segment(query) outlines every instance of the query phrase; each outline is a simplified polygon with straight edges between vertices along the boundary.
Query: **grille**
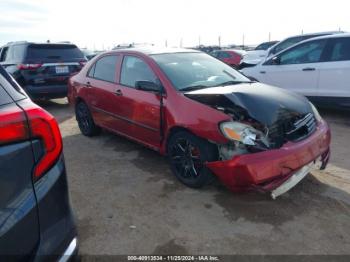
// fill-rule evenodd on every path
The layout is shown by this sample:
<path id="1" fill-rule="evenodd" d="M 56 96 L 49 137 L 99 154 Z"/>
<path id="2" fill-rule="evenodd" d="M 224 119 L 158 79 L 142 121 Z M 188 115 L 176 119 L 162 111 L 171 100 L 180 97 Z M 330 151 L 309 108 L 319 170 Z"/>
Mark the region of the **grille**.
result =
<path id="1" fill-rule="evenodd" d="M 279 120 L 269 127 L 269 136 L 272 148 L 278 148 L 288 141 L 292 141 L 296 142 L 304 139 L 310 135 L 315 131 L 317 123 L 315 117 L 311 112 L 307 114 L 302 116 L 295 116 L 291 115 L 283 114 L 283 116 L 280 115 Z"/>

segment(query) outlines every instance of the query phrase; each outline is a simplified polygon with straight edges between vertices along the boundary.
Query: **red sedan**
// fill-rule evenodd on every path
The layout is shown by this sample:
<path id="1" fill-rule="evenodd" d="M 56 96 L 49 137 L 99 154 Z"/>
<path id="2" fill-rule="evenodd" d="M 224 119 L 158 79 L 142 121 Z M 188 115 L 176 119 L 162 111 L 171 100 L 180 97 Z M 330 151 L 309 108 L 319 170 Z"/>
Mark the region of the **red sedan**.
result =
<path id="1" fill-rule="evenodd" d="M 117 133 L 153 149 L 164 155 L 168 155 L 172 171 L 181 182 L 190 187 L 199 188 L 211 182 L 216 175 L 226 186 L 235 191 L 253 189 L 270 192 L 274 198 L 287 191 L 297 183 L 308 173 L 310 165 L 320 159 L 322 163 L 321 168 L 325 168 L 329 158 L 330 130 L 315 108 L 307 99 L 292 92 L 258 83 L 252 82 L 231 67 L 204 53 L 185 49 L 142 49 L 138 48 L 107 52 L 96 57 L 87 64 L 81 72 L 71 78 L 69 82 L 69 102 L 74 105 L 79 128 L 84 135 L 91 136 L 98 134 L 101 128 Z"/>
<path id="2" fill-rule="evenodd" d="M 235 68 L 239 66 L 241 61 L 246 53 L 246 51 L 242 50 L 215 50 L 214 52 L 213 50 L 212 56 L 231 66 Z"/>

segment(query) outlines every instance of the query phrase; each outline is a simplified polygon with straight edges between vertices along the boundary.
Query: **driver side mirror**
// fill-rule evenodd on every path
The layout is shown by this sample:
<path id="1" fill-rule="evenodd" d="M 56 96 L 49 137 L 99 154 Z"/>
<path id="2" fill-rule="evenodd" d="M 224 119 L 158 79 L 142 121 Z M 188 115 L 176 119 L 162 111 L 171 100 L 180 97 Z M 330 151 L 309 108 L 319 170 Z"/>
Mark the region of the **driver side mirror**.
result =
<path id="1" fill-rule="evenodd" d="M 271 61 L 272 61 L 272 65 L 280 65 L 281 62 L 280 57 L 276 56 L 274 57 L 273 57 Z"/>
<path id="2" fill-rule="evenodd" d="M 136 81 L 135 85 L 136 89 L 144 91 L 146 91 L 158 93 L 162 93 L 162 86 L 159 85 L 151 81 L 147 81 L 141 80 L 143 81 Z"/>

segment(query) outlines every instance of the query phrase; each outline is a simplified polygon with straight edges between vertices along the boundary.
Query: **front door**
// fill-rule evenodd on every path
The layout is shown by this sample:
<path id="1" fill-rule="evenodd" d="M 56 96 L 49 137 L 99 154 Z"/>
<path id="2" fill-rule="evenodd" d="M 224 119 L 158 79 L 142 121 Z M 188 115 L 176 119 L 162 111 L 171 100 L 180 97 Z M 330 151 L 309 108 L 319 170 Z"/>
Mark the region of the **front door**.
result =
<path id="1" fill-rule="evenodd" d="M 317 40 L 308 42 L 287 50 L 278 55 L 277 59 L 271 58 L 260 67 L 259 74 L 264 75 L 264 83 L 287 89 L 307 96 L 315 96 L 317 92 L 320 70 L 319 72 L 320 63 L 322 60 L 326 42 L 326 40 Z M 279 61 L 276 63 L 273 61 Z"/>
<path id="2" fill-rule="evenodd" d="M 161 96 L 157 93 L 139 90 L 136 87 L 136 81 L 150 81 L 158 84 L 160 83 L 156 75 L 147 63 L 142 58 L 134 56 L 125 55 L 122 63 L 120 75 L 120 82 L 117 89 L 120 91 L 120 104 L 115 113 L 117 115 L 128 125 L 127 135 L 152 147 L 158 148 L 161 140 L 161 129 L 160 122 L 161 116 L 160 112 Z"/>

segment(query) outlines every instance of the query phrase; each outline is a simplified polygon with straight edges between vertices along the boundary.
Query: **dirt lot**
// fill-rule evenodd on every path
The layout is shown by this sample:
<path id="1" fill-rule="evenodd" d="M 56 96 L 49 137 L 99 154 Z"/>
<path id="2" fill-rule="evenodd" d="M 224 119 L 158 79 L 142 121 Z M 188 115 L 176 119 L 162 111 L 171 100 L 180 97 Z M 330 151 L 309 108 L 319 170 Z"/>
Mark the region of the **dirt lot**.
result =
<path id="1" fill-rule="evenodd" d="M 80 134 L 72 111 L 68 106 L 65 99 L 40 104 L 58 118 L 63 138 L 72 205 L 76 215 L 80 240 L 80 250 L 82 254 L 248 254 L 350 254 L 350 114 L 333 111 L 321 112 L 331 125 L 333 135 L 331 163 L 326 171 L 321 172 L 316 170 L 288 193 L 273 201 L 268 196 L 255 193 L 243 194 L 233 194 L 218 184 L 201 190 L 193 190 L 185 187 L 172 176 L 165 159 L 152 151 L 120 137 L 104 132 L 99 137 L 87 138 Z"/>

